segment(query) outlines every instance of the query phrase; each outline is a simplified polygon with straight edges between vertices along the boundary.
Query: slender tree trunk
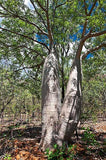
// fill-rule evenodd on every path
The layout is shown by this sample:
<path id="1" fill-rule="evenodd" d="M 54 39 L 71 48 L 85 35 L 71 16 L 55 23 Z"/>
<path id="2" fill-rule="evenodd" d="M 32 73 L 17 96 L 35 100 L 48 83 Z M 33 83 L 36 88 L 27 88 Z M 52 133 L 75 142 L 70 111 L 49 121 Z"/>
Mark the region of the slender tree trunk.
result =
<path id="1" fill-rule="evenodd" d="M 76 58 L 71 69 L 71 70 L 67 87 L 65 95 L 65 97 L 62 108 L 61 113 L 59 118 L 58 129 L 57 141 L 58 145 L 62 146 L 63 141 L 69 141 L 73 133 L 76 129 L 77 125 L 79 121 L 81 106 L 81 96 L 81 68 L 80 59 L 78 58 Z"/>
<path id="2" fill-rule="evenodd" d="M 52 145 L 56 143 L 55 140 L 54 135 L 57 134 L 57 124 L 59 116 L 61 103 L 60 90 L 59 82 L 58 71 L 58 63 L 56 55 L 54 53 L 50 53 L 52 54 L 49 54 L 45 61 L 43 70 L 42 85 L 42 136 L 40 144 L 40 146 L 44 151 L 47 147 L 51 148 L 54 146 Z"/>

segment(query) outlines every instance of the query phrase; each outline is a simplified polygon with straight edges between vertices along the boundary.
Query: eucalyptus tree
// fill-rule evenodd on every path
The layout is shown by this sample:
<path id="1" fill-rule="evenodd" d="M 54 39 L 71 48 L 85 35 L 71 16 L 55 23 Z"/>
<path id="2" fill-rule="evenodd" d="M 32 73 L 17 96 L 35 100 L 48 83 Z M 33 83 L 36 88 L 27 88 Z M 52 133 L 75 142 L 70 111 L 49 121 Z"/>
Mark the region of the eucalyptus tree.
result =
<path id="1" fill-rule="evenodd" d="M 22 68 L 30 66 L 26 66 L 28 62 L 24 60 L 27 55 L 31 60 L 31 64 L 36 63 L 36 68 L 40 69 L 40 67 L 44 62 L 42 77 L 42 136 L 40 146 L 44 151 L 47 147 L 52 148 L 55 143 L 61 146 L 64 141 L 69 141 L 69 140 L 77 126 L 80 117 L 80 113 L 82 102 L 82 95 L 81 82 L 82 78 L 81 73 L 81 59 L 84 59 L 88 54 L 106 46 L 106 44 L 103 40 L 106 33 L 105 29 L 105 22 L 104 1 L 92 0 L 80 0 L 82 1 L 74 0 L 70 1 L 66 0 L 45 0 L 47 1 L 39 0 L 30 0 L 32 7 L 31 9 L 25 5 L 23 0 L 0 0 L 0 15 L 5 18 L 0 30 L 1 38 L 0 37 L 1 45 L 2 49 L 8 48 L 8 55 L 14 55 L 14 58 L 18 56 L 19 60 L 22 58 L 22 65 L 24 61 L 26 65 Z M 63 104 L 61 104 L 61 94 L 60 90 L 58 70 L 59 70 L 58 64 L 59 56 L 57 44 L 62 44 L 60 41 L 64 42 L 64 37 L 68 36 L 67 37 L 65 42 L 65 46 L 69 45 L 70 35 L 77 35 L 77 39 L 76 50 L 73 62 L 70 71 L 69 78 L 64 98 Z M 101 35 L 102 37 L 99 45 L 88 48 L 86 53 L 81 54 L 83 46 L 88 42 L 91 42 Z M 40 62 L 38 65 L 38 58 L 40 56 Z M 41 39 L 37 39 L 40 35 Z M 64 29 L 63 26 L 63 21 L 64 23 Z"/>

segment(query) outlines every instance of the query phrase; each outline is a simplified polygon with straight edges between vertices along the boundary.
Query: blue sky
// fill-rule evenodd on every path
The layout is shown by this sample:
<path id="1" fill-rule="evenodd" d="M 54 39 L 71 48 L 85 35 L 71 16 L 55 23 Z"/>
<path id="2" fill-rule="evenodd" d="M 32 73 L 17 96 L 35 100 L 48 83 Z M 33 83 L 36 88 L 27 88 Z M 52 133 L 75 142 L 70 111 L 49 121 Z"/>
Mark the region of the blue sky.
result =
<path id="1" fill-rule="evenodd" d="M 93 54 L 89 53 L 86 58 L 87 59 L 94 57 L 93 56 Z"/>

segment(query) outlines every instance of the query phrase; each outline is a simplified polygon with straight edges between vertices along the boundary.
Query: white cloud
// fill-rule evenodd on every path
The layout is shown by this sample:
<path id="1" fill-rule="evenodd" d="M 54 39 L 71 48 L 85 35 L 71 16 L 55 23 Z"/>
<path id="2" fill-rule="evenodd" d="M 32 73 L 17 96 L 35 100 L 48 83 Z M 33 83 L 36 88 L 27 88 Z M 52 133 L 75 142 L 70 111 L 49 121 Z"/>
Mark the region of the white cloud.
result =
<path id="1" fill-rule="evenodd" d="M 82 52 L 86 52 L 88 50 L 84 47 L 86 46 L 83 46 L 82 51 Z"/>
<path id="2" fill-rule="evenodd" d="M 29 0 L 25 0 L 24 2 L 28 7 L 29 1 Z"/>

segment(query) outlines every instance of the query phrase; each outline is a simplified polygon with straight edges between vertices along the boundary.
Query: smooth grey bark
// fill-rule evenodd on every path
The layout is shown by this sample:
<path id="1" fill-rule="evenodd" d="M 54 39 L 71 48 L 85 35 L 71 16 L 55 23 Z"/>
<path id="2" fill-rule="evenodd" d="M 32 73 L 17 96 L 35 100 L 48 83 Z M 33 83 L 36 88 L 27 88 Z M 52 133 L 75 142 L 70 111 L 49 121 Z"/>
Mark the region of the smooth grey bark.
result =
<path id="1" fill-rule="evenodd" d="M 81 91 L 81 69 L 80 58 L 75 58 L 75 60 L 72 66 L 66 91 L 65 96 L 65 97 L 62 108 L 61 113 L 59 119 L 58 127 L 57 144 L 61 146 L 62 145 L 64 141 L 70 141 L 70 139 L 74 131 L 76 130 L 80 115 L 81 105 L 82 94 Z"/>
<path id="2" fill-rule="evenodd" d="M 82 42 L 80 46 L 79 44 L 78 52 L 77 53 L 70 72 L 69 79 L 66 90 L 64 101 L 62 107 L 61 106 L 61 100 L 59 83 L 58 70 L 58 61 L 56 56 L 52 53 L 46 58 L 43 71 L 42 88 L 42 136 L 40 144 L 40 147 L 44 150 L 47 148 L 53 149 L 53 144 L 57 143 L 61 147 L 64 141 L 65 141 L 69 142 L 71 138 L 74 131 L 76 130 L 78 122 L 79 122 L 81 107 L 82 94 L 81 91 L 81 78 L 82 80 L 81 73 L 81 68 L 80 55 L 79 57 L 82 47 Z"/>
<path id="3" fill-rule="evenodd" d="M 54 143 L 56 143 L 55 140 L 54 135 L 57 134 L 57 125 L 59 117 L 61 104 L 61 99 L 60 95 L 61 95 L 59 83 L 58 70 L 58 62 L 55 54 L 54 53 L 50 53 L 52 54 L 49 54 L 45 61 L 43 70 L 42 83 L 42 136 L 40 144 L 40 148 L 41 146 L 42 150 L 45 150 L 47 147 L 52 148 Z"/>

